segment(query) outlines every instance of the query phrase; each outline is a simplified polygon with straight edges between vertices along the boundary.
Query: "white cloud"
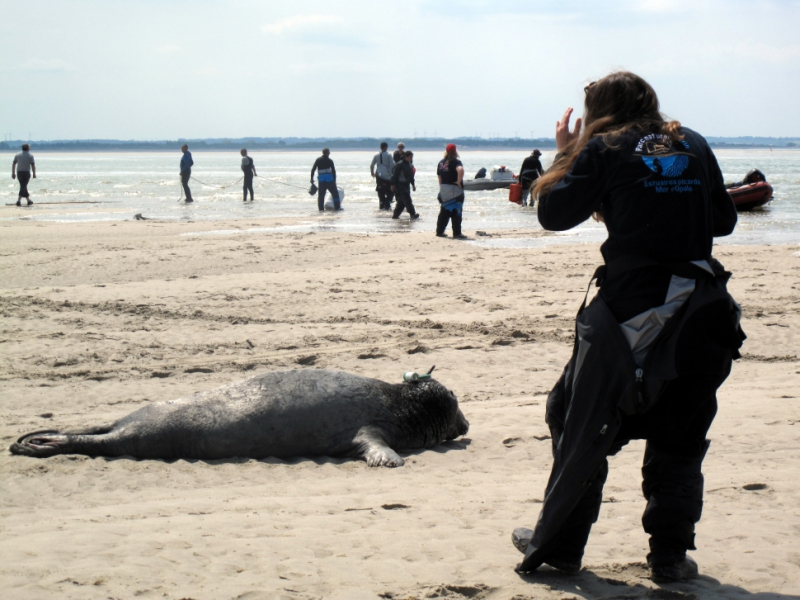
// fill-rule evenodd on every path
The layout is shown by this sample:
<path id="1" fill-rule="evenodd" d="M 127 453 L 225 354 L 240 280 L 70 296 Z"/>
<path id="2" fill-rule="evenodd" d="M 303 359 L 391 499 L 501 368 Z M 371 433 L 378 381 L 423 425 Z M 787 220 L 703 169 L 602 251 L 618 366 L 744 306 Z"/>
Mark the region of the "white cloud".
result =
<path id="1" fill-rule="evenodd" d="M 45 59 L 32 58 L 21 64 L 9 67 L 2 67 L 0 70 L 5 71 L 47 72 L 64 72 L 77 70 L 76 68 L 60 59 L 44 60 Z"/>
<path id="2" fill-rule="evenodd" d="M 781 46 L 767 44 L 753 41 L 749 39 L 745 39 L 738 43 L 719 43 L 702 45 L 702 54 L 707 61 L 713 60 L 723 63 L 730 63 L 732 56 L 741 59 L 741 63 L 756 64 L 772 64 L 776 65 L 783 64 L 796 65 L 800 59 L 800 44 L 792 44 Z"/>
<path id="3" fill-rule="evenodd" d="M 676 14 L 680 12 L 698 6 L 690 0 L 638 0 L 633 4 L 633 9 L 639 12 L 664 13 Z"/>
<path id="4" fill-rule="evenodd" d="M 299 15 L 279 20 L 272 23 L 266 24 L 261 27 L 262 31 L 266 33 L 281 34 L 285 31 L 304 29 L 322 24 L 339 23 L 343 22 L 343 18 L 333 15 L 314 14 L 312 15 Z"/>
<path id="5" fill-rule="evenodd" d="M 324 61 L 320 62 L 291 64 L 290 68 L 297 73 L 312 72 L 316 71 L 325 72 L 352 73 L 368 73 L 373 74 L 378 72 L 378 68 L 374 65 L 350 61 Z"/>

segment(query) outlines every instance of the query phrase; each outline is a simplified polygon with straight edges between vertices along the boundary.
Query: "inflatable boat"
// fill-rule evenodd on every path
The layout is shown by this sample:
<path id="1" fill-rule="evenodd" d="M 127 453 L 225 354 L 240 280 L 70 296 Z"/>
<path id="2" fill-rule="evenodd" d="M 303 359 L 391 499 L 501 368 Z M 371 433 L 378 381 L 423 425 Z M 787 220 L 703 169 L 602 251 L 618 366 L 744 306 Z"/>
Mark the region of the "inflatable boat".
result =
<path id="1" fill-rule="evenodd" d="M 465 191 L 479 191 L 509 188 L 511 184 L 519 182 L 511 171 L 504 166 L 497 166 L 493 168 L 489 178 L 486 178 L 486 169 L 482 167 L 473 180 L 462 180 L 462 186 Z"/>
<path id="2" fill-rule="evenodd" d="M 482 179 L 464 180 L 463 179 L 462 184 L 464 191 L 476 191 L 491 190 L 505 188 L 509 188 L 511 184 L 516 183 L 517 179 L 507 180 L 508 181 L 494 180 L 486 178 Z"/>
<path id="3" fill-rule="evenodd" d="M 759 169 L 753 169 L 747 173 L 742 181 L 731 184 L 726 184 L 727 191 L 731 196 L 738 212 L 748 211 L 766 204 L 773 198 L 773 188 L 766 180 L 765 176 Z"/>

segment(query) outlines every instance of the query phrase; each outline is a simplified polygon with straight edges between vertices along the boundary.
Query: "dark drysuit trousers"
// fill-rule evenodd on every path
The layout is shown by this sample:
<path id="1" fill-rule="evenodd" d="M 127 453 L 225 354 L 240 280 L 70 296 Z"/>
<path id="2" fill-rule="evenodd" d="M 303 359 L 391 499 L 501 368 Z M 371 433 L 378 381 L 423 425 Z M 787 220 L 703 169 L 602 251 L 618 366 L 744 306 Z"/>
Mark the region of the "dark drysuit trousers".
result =
<path id="1" fill-rule="evenodd" d="M 442 204 L 437 220 L 436 233 L 438 235 L 443 235 L 447 227 L 448 223 L 452 222 L 453 237 L 457 237 L 462 235 L 462 228 L 461 230 L 462 220 L 461 207 L 455 207 L 451 210 L 447 210 Z"/>
<path id="2" fill-rule="evenodd" d="M 333 199 L 335 209 L 339 211 L 340 205 L 340 201 L 337 187 L 334 181 L 319 181 L 318 192 L 318 208 L 320 212 L 325 210 L 324 202 L 326 191 L 330 191 Z"/>
<path id="3" fill-rule="evenodd" d="M 20 188 L 18 195 L 18 199 L 23 197 L 29 199 L 29 194 L 27 186 L 31 178 L 31 172 L 27 171 L 18 171 L 17 176 Z"/>
<path id="4" fill-rule="evenodd" d="M 409 184 L 398 183 L 396 186 L 396 191 L 395 195 L 396 201 L 396 205 L 393 214 L 393 218 L 399 218 L 404 209 L 408 211 L 409 215 L 414 216 L 416 213 L 411 196 L 411 189 Z"/>
<path id="5" fill-rule="evenodd" d="M 191 176 L 191 169 L 181 172 L 181 181 L 186 201 L 191 201 L 193 200 L 192 196 L 191 191 L 188 185 L 188 182 Z"/>
<path id="6" fill-rule="evenodd" d="M 376 189 L 379 200 L 379 208 L 382 209 L 387 210 L 391 209 L 391 204 L 394 198 L 394 192 L 391 191 L 391 183 L 389 180 L 385 180 L 378 177 L 376 183 Z"/>
<path id="7" fill-rule="evenodd" d="M 610 452 L 614 454 L 632 439 L 647 439 L 642 471 L 643 480 L 642 487 L 647 504 L 642 520 L 643 528 L 650 536 L 650 552 L 661 557 L 682 555 L 688 549 L 694 549 L 694 526 L 700 520 L 703 502 L 703 478 L 701 467 L 708 445 L 706 434 L 717 412 L 716 391 L 726 376 L 687 375 L 670 382 L 654 407 L 645 414 L 623 417 L 621 429 Z M 570 514 L 561 530 L 553 551 L 560 556 L 574 560 L 581 558 L 593 523 L 598 519 L 602 500 L 602 490 L 608 474 L 608 461 L 604 460 L 594 479 L 589 483 L 583 497 Z"/>
<path id="8" fill-rule="evenodd" d="M 658 559 L 680 558 L 689 549 L 694 549 L 694 527 L 701 517 L 703 502 L 703 477 L 701 468 L 709 443 L 705 438 L 717 411 L 716 392 L 730 373 L 732 362 L 731 354 L 712 342 L 690 333 L 678 346 L 678 377 L 667 384 L 661 396 L 652 408 L 643 414 L 622 417 L 621 427 L 608 454 L 613 456 L 632 439 L 643 439 L 647 441 L 642 470 L 642 490 L 647 503 L 642 519 L 643 528 L 650 536 L 651 554 Z M 608 461 L 604 460 L 579 502 L 565 521 L 554 544 L 553 553 L 565 559 L 580 560 L 592 526 L 598 518 L 602 500 L 602 491 L 608 472 Z"/>
<path id="9" fill-rule="evenodd" d="M 251 202 L 254 200 L 253 181 L 253 177 L 254 177 L 252 173 L 249 174 L 245 173 L 243 183 L 243 187 L 244 201 L 246 201 L 248 192 L 249 190 Z"/>

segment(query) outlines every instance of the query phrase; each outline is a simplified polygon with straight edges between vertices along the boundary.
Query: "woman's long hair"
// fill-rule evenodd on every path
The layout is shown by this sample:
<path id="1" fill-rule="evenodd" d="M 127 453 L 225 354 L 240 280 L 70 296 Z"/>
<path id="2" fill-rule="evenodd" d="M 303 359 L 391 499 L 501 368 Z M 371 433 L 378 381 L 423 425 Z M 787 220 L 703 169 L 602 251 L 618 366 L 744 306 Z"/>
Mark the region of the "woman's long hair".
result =
<path id="1" fill-rule="evenodd" d="M 445 151 L 444 156 L 444 160 L 449 163 L 449 162 L 458 158 L 459 158 L 459 155 L 457 151 L 449 152 Z"/>
<path id="2" fill-rule="evenodd" d="M 580 152 L 593 137 L 602 136 L 608 147 L 613 148 L 619 137 L 629 131 L 636 130 L 667 134 L 674 142 L 684 138 L 679 132 L 680 122 L 672 120 L 667 122 L 659 110 L 659 102 L 655 91 L 644 79 L 630 72 L 620 71 L 612 73 L 601 79 L 588 85 L 585 89 L 585 107 L 582 134 L 558 158 L 547 172 L 535 181 L 533 195 L 537 198 L 543 194 L 547 194 L 558 181 L 569 171 Z"/>

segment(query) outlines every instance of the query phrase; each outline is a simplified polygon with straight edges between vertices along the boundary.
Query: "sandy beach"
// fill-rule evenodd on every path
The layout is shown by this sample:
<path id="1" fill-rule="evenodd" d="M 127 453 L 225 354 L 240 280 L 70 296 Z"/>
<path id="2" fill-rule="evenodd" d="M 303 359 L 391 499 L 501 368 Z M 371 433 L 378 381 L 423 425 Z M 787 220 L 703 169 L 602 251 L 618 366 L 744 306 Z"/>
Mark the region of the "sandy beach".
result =
<path id="1" fill-rule="evenodd" d="M 436 238 L 431 232 L 383 235 L 245 231 L 291 225 L 291 218 L 215 222 L 128 221 L 62 224 L 14 221 L 0 224 L 0 270 L 2 417 L 0 425 L 0 576 L 3 598 L 340 599 L 448 599 L 697 598 L 780 600 L 800 595 L 800 246 L 721 246 L 715 254 L 734 275 L 729 288 L 744 309 L 745 353 L 719 392 L 719 412 L 710 434 L 704 514 L 696 535 L 701 578 L 689 583 L 656 585 L 647 578 L 640 471 L 644 443 L 634 442 L 613 458 L 600 519 L 592 531 L 581 574 L 569 578 L 547 568 L 524 578 L 513 572 L 521 557 L 509 540 L 514 527 L 535 525 L 550 465 L 550 442 L 544 414 L 546 396 L 571 353 L 573 319 L 601 253 L 595 243 L 514 249 Z M 426 371 L 434 364 L 437 379 L 455 392 L 471 427 L 467 436 L 429 450 L 404 455 L 407 464 L 399 469 L 370 468 L 362 461 L 328 458 L 162 462 L 63 456 L 43 460 L 10 455 L 5 448 L 25 432 L 108 423 L 151 402 L 181 397 L 270 370 L 328 368 L 399 382 L 404 371 Z M 525 238 L 550 234 L 507 230 L 490 238 Z"/>

